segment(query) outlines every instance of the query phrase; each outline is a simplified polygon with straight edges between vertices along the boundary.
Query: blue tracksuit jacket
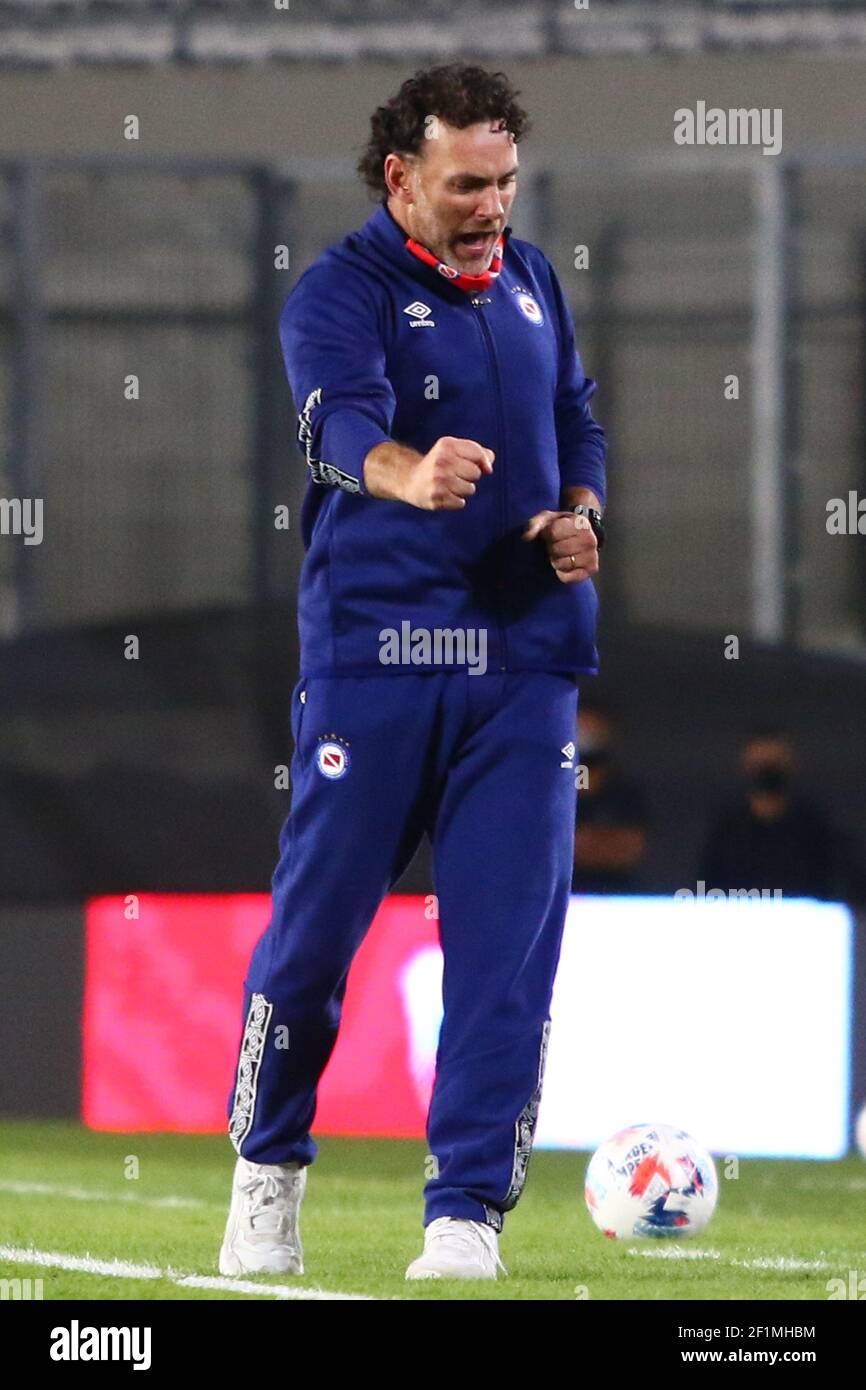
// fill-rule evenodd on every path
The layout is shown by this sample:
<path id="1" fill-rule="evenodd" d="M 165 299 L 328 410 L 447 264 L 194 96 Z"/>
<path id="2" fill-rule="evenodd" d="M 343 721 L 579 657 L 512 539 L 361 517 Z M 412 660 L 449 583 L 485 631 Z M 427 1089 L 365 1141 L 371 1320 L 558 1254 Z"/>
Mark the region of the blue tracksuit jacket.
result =
<path id="1" fill-rule="evenodd" d="M 558 509 L 563 485 L 587 486 L 605 502 L 605 437 L 587 405 L 596 385 L 583 372 L 568 308 L 554 270 L 540 249 L 507 232 L 502 272 L 488 291 L 470 296 L 405 249 L 406 235 L 382 203 L 362 228 L 322 254 L 296 283 L 281 313 L 280 334 L 286 369 L 299 415 L 298 438 L 311 472 L 301 517 L 305 554 L 298 601 L 302 675 L 385 674 L 408 669 L 380 664 L 381 631 L 411 628 L 485 631 L 488 669 L 507 672 L 596 673 L 598 659 L 595 641 L 597 597 L 591 580 L 564 586 L 549 566 L 544 542 L 520 539 L 529 517 L 543 508 Z M 392 439 L 425 453 L 441 436 L 471 438 L 495 452 L 494 473 L 481 478 L 463 510 L 432 512 L 368 496 L 364 491 L 362 463 L 373 446 Z"/>

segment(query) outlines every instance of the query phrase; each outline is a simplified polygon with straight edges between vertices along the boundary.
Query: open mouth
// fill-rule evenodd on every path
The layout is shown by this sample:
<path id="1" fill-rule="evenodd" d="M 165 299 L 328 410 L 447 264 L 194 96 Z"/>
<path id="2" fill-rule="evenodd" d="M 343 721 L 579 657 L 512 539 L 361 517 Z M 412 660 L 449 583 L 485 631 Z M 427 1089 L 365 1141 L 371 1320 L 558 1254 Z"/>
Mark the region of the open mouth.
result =
<path id="1" fill-rule="evenodd" d="M 456 239 L 456 245 L 458 249 L 471 256 L 479 256 L 485 254 L 491 249 L 496 237 L 494 232 L 485 233 L 481 232 L 470 232 L 458 235 Z"/>

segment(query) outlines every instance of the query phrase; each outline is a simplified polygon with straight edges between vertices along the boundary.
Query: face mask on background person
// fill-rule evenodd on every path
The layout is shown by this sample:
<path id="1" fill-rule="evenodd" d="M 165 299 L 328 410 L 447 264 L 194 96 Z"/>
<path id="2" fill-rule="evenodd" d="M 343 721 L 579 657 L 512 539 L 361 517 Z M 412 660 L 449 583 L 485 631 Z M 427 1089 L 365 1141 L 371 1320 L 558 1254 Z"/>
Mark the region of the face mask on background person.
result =
<path id="1" fill-rule="evenodd" d="M 788 770 L 783 764 L 769 761 L 757 765 L 752 769 L 749 778 L 749 785 L 751 790 L 764 793 L 779 794 L 786 792 L 790 786 L 790 775 Z"/>

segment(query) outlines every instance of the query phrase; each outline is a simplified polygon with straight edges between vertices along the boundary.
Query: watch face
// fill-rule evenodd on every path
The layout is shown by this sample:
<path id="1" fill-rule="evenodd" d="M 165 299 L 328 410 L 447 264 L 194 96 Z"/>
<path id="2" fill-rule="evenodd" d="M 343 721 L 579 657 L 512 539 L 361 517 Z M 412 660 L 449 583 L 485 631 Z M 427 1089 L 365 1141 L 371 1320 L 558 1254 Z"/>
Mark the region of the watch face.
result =
<path id="1" fill-rule="evenodd" d="M 599 550 L 604 543 L 605 535 L 604 525 L 601 514 L 597 509 L 583 504 L 579 504 L 573 508 L 574 513 L 586 516 L 589 521 L 596 538 Z"/>

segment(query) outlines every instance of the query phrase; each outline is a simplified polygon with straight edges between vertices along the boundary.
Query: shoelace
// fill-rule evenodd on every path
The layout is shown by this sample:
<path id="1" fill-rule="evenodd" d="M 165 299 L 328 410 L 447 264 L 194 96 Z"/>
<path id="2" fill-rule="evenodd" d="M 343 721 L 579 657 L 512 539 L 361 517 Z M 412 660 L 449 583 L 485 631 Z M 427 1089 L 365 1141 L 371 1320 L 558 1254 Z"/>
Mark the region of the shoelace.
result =
<path id="1" fill-rule="evenodd" d="M 283 1175 L 271 1174 L 257 1174 L 241 1184 L 242 1191 L 250 1198 L 249 1219 L 252 1229 L 273 1232 L 280 1232 L 287 1227 L 287 1215 L 273 1205 L 279 1200 L 290 1196 L 297 1177 L 296 1173 Z"/>

